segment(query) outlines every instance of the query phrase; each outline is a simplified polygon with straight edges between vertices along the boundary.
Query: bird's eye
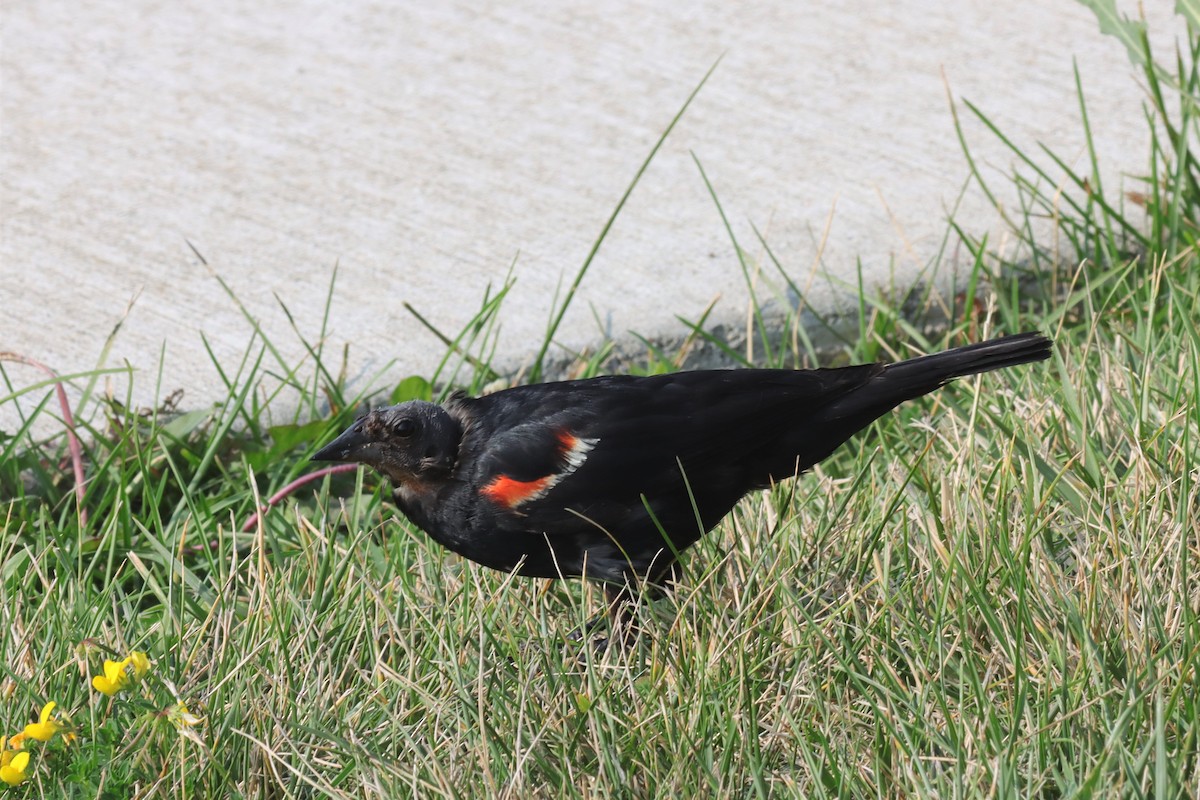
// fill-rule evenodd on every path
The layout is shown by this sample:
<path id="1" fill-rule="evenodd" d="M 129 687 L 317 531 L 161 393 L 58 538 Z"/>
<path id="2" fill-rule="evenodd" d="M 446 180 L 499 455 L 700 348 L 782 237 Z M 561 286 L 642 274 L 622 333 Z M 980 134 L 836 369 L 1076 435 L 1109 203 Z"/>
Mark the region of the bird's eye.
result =
<path id="1" fill-rule="evenodd" d="M 394 423 L 393 430 L 394 435 L 401 437 L 408 437 L 412 435 L 416 432 L 416 423 L 410 418 L 403 418 Z"/>

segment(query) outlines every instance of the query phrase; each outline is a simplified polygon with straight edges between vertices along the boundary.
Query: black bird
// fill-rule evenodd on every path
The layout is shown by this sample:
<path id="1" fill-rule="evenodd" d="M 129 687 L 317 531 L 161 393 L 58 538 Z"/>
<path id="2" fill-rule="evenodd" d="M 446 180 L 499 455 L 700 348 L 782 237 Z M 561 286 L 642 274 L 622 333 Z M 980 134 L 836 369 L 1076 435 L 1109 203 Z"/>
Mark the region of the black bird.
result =
<path id="1" fill-rule="evenodd" d="M 441 545 L 486 567 L 536 578 L 583 577 L 604 583 L 612 612 L 636 596 L 640 586 L 668 584 L 675 575 L 677 557 L 728 514 L 742 496 L 808 470 L 859 431 L 900 403 L 930 393 L 954 378 L 1048 359 L 1052 342 L 1038 333 L 1022 333 L 895 363 L 812 370 L 748 369 L 694 371 L 647 377 L 611 376 L 517 387 L 476 398 L 457 393 L 442 405 L 415 400 L 368 413 L 312 457 L 316 461 L 363 462 L 391 479 L 398 509 Z"/>

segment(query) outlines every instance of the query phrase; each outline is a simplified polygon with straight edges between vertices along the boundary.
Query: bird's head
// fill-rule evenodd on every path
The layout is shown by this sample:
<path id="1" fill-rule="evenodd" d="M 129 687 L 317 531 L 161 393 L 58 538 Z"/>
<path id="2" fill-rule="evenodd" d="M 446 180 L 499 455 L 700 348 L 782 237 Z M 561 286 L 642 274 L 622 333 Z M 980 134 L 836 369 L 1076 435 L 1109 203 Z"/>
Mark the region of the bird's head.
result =
<path id="1" fill-rule="evenodd" d="M 460 422 L 439 405 L 423 401 L 411 401 L 372 411 L 359 419 L 335 439 L 312 456 L 313 461 L 355 462 L 371 466 L 388 477 L 396 485 L 448 475 L 455 465 L 463 430 Z"/>

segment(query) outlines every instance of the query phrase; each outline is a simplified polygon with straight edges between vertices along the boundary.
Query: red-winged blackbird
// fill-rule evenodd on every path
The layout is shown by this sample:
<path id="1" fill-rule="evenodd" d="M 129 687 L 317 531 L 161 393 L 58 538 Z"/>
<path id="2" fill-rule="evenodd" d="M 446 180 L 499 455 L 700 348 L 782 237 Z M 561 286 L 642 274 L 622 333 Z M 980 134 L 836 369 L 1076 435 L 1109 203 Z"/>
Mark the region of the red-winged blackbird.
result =
<path id="1" fill-rule="evenodd" d="M 718 523 L 743 495 L 806 471 L 856 433 L 899 404 L 937 389 L 951 379 L 1049 358 L 1051 342 L 1037 333 L 1023 333 L 900 362 L 813 370 L 748 369 L 695 371 L 648 377 L 612 376 L 518 387 L 477 398 L 457 394 L 441 405 L 416 400 L 369 412 L 314 456 L 312 460 L 366 463 L 391 479 L 398 508 L 438 543 L 464 557 L 494 569 L 543 578 L 583 576 L 604 583 L 614 601 L 643 583 L 665 584 L 673 577 L 677 556 Z"/>

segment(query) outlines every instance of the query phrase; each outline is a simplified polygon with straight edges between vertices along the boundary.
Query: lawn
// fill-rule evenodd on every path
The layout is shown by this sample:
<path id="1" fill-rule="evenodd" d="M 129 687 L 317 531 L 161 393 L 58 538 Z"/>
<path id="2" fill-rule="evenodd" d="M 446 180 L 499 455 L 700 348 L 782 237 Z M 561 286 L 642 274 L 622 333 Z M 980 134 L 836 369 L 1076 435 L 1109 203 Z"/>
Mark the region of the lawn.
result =
<path id="1" fill-rule="evenodd" d="M 1024 216 L 1012 223 L 1022 247 L 1002 255 L 954 222 L 975 263 L 950 297 L 921 286 L 902 298 L 863 291 L 856 325 L 834 350 L 816 351 L 800 314 L 755 297 L 757 358 L 781 366 L 898 358 L 999 334 L 1038 329 L 1056 339 L 1053 360 L 968 379 L 889 414 L 808 475 L 749 497 L 689 555 L 677 594 L 641 609 L 643 635 L 631 646 L 594 653 L 566 636 L 603 607 L 600 591 L 577 583 L 516 579 L 446 555 L 394 512 L 387 487 L 368 472 L 334 472 L 294 487 L 313 467 L 307 457 L 353 419 L 364 404 L 478 388 L 506 377 L 490 364 L 506 285 L 489 291 L 469 327 L 446 337 L 448 356 L 436 375 L 411 378 L 368 396 L 343 381 L 338 354 L 325 351 L 322 321 L 299 331 L 313 343 L 303 364 L 278 363 L 271 342 L 256 336 L 245 363 L 217 365 L 229 397 L 212 410 L 135 409 L 99 392 L 97 374 L 71 378 L 85 392 L 76 467 L 52 382 L 9 357 L 0 364 L 0 403 L 36 400 L 26 426 L 0 439 L 0 735 L 18 735 L 50 701 L 56 704 L 2 763 L 25 781 L 0 793 L 15 797 L 1156 797 L 1200 797 L 1200 318 L 1200 173 L 1195 99 L 1200 93 L 1193 49 L 1164 69 L 1143 52 L 1148 124 L 1156 134 L 1139 194 L 1106 194 L 1094 174 L 1074 174 L 1052 155 L 1011 145 Z M 638 371 L 666 371 L 698 343 L 746 358 L 696 322 L 681 327 L 681 345 L 645 345 Z M 569 366 L 577 375 L 604 372 L 610 350 L 605 345 Z M 788 273 L 771 257 L 745 266 L 786 286 Z M 1024 222 L 1049 214 L 1058 222 L 1050 242 Z M 962 141 L 976 191 L 990 191 Z M 553 329 L 527 378 L 547 365 Z"/>

